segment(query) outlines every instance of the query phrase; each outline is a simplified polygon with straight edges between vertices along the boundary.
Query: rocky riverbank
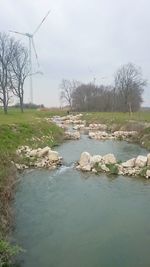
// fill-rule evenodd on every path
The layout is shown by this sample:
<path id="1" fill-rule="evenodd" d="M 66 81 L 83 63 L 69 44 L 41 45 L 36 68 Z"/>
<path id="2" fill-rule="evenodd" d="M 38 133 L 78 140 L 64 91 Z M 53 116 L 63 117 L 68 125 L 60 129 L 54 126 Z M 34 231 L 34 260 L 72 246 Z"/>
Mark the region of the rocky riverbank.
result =
<path id="1" fill-rule="evenodd" d="M 51 150 L 52 149 L 48 146 L 41 148 L 33 149 L 28 146 L 22 146 L 18 148 L 16 152 L 20 159 L 24 160 L 24 164 L 15 163 L 13 162 L 18 170 L 22 170 L 30 168 L 43 168 L 54 169 L 58 166 L 62 165 L 62 157 L 60 157 L 57 151 Z"/>
<path id="2" fill-rule="evenodd" d="M 81 119 L 83 115 L 81 114 L 77 114 L 79 115 L 68 115 L 63 117 L 57 116 L 53 117 L 52 120 L 54 122 L 60 127 L 64 128 L 65 130 L 65 139 L 68 140 L 76 140 L 80 139 L 80 132 L 82 132 L 88 134 L 89 138 L 99 140 L 129 140 L 137 137 L 138 133 L 137 131 L 128 131 L 122 130 L 118 131 L 114 131 L 114 128 L 110 129 L 106 124 L 100 124 L 94 123 L 87 125 L 86 121 Z M 69 131 L 69 130 L 70 125 L 71 126 L 73 131 Z"/>
<path id="3" fill-rule="evenodd" d="M 83 171 L 98 173 L 103 172 L 110 174 L 120 175 L 137 176 L 142 176 L 146 178 L 150 178 L 150 153 L 146 156 L 144 156 L 140 155 L 135 158 L 129 159 L 128 161 L 120 163 L 113 154 L 107 154 L 103 156 L 99 155 L 95 155 L 91 156 L 88 152 L 83 152 L 80 157 L 80 159 L 78 163 L 77 164 L 76 169 Z"/>
<path id="4" fill-rule="evenodd" d="M 134 137 L 138 136 L 138 132 L 136 131 L 117 131 L 110 133 L 109 133 L 105 131 L 101 131 L 91 132 L 90 130 L 89 134 L 89 138 L 99 140 L 128 140 L 132 138 L 136 138 Z"/>

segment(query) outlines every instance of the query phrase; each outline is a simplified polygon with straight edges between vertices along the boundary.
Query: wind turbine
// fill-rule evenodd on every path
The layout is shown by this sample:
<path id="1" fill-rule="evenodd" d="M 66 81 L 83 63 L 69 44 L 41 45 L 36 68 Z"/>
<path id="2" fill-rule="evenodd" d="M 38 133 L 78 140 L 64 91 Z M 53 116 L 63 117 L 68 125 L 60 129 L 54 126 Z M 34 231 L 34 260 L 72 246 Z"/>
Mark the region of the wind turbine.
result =
<path id="1" fill-rule="evenodd" d="M 11 31 L 10 29 L 10 32 L 17 34 L 22 35 L 27 37 L 29 42 L 29 60 L 30 70 L 29 74 L 30 80 L 30 100 L 32 104 L 33 102 L 33 90 L 32 75 L 33 75 L 32 70 L 32 48 L 33 48 L 37 62 L 38 68 L 39 66 L 39 62 L 38 57 L 35 46 L 34 40 L 33 38 L 35 34 L 36 34 L 43 23 L 49 14 L 50 13 L 50 9 L 45 16 L 35 30 L 32 34 L 30 33 L 24 33 L 15 31 Z M 39 73 L 41 72 L 36 72 Z"/>

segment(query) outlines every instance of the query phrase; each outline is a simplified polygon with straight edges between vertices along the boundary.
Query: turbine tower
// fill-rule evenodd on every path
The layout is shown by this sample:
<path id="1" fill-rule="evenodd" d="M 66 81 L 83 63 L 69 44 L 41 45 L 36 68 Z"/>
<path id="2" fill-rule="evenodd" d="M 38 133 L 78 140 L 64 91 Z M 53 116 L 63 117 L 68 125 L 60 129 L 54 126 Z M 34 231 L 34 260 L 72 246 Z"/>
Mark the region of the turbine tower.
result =
<path id="1" fill-rule="evenodd" d="M 34 40 L 33 38 L 34 36 L 37 32 L 49 14 L 50 12 L 50 10 L 49 10 L 46 15 L 42 20 L 41 23 L 40 23 L 32 34 L 30 33 L 24 33 L 15 31 L 11 31 L 10 29 L 10 32 L 17 34 L 22 35 L 28 38 L 29 44 L 29 63 L 30 69 L 29 73 L 30 79 L 30 100 L 32 104 L 33 102 L 33 90 L 32 75 L 33 75 L 32 70 L 32 48 L 33 48 L 35 55 L 38 67 L 39 67 L 39 62 L 38 57 L 35 46 Z"/>

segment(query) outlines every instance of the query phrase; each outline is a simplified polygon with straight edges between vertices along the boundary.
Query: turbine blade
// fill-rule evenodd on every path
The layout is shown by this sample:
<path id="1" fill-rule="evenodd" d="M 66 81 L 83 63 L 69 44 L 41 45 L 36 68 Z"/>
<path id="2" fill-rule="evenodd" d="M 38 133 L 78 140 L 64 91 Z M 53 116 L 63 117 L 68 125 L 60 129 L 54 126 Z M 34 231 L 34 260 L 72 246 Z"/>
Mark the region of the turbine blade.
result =
<path id="1" fill-rule="evenodd" d="M 10 31 L 8 32 L 10 32 L 22 35 L 26 36 L 26 34 L 24 33 L 19 32 L 15 31 L 8 30 Z"/>
<path id="2" fill-rule="evenodd" d="M 34 51 L 37 62 L 38 67 L 38 69 L 40 65 L 39 64 L 38 56 L 36 51 L 35 44 L 32 36 L 31 41 L 32 39 L 32 44 Z"/>
<path id="3" fill-rule="evenodd" d="M 39 29 L 47 17 L 51 11 L 50 9 L 44 18 L 43 18 L 41 22 L 36 29 L 33 34 L 34 35 Z"/>

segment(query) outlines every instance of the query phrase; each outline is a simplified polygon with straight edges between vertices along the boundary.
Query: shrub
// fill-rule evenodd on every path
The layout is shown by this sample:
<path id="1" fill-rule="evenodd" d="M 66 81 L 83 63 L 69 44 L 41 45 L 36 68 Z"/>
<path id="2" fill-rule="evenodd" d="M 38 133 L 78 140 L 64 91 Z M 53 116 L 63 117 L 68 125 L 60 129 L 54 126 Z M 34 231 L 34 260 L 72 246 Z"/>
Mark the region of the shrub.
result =
<path id="1" fill-rule="evenodd" d="M 145 177 L 146 175 L 147 170 L 149 170 L 150 168 L 150 167 L 146 166 L 144 167 L 143 167 L 139 174 L 141 175 L 139 176 Z"/>
<path id="2" fill-rule="evenodd" d="M 118 166 L 115 164 L 106 164 L 107 168 L 109 168 L 110 172 L 110 174 L 114 174 L 117 175 L 119 171 Z"/>
<path id="3" fill-rule="evenodd" d="M 12 263 L 11 260 L 12 257 L 18 254 L 18 253 L 24 251 L 18 246 L 12 246 L 9 242 L 2 240 L 0 240 L 0 265 L 1 267 L 6 266 L 10 266 L 8 265 Z"/>

